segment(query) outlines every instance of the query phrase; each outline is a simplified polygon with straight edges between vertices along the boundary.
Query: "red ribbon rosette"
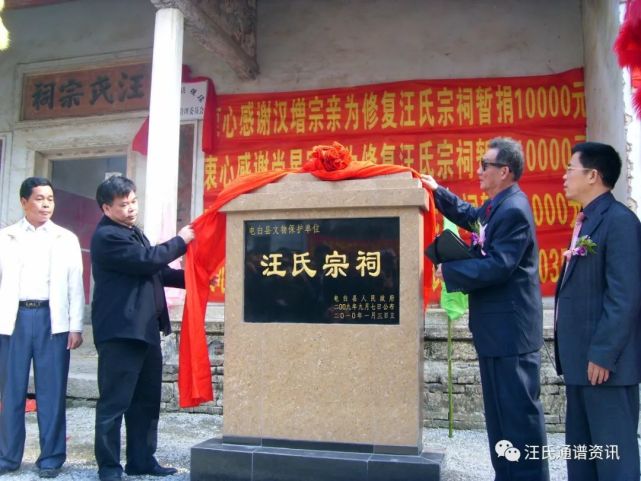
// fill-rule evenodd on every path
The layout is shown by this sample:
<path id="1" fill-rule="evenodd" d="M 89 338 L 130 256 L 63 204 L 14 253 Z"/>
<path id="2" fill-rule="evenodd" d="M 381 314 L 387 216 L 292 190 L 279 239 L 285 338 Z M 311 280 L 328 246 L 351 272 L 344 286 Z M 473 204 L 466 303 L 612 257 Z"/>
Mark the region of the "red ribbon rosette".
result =
<path id="1" fill-rule="evenodd" d="M 311 156 L 303 166 L 303 171 L 316 171 L 320 170 L 331 171 L 341 170 L 346 168 L 352 160 L 351 153 L 341 144 L 333 141 L 332 145 L 318 145 L 313 147 Z"/>

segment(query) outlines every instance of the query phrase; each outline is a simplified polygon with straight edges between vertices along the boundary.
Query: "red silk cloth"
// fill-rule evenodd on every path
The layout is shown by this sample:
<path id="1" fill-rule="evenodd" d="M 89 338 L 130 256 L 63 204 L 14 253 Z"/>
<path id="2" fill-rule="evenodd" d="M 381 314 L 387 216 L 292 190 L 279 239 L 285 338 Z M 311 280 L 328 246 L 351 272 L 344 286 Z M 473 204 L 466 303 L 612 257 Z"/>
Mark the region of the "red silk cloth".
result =
<path id="1" fill-rule="evenodd" d="M 192 223 L 196 235 L 195 240 L 189 244 L 185 259 L 185 271 L 186 293 L 179 349 L 179 368 L 178 383 L 180 408 L 193 407 L 205 402 L 213 400 L 213 392 L 209 359 L 204 320 L 209 293 L 209 282 L 212 277 L 225 262 L 226 215 L 219 211 L 223 206 L 238 196 L 249 192 L 276 181 L 288 174 L 308 172 L 323 181 L 335 181 L 364 178 L 406 172 L 411 172 L 414 178 L 420 178 L 420 174 L 412 168 L 395 165 L 380 165 L 369 162 L 352 161 L 344 169 L 331 171 L 321 170 L 309 170 L 313 163 L 306 163 L 302 169 L 262 172 L 240 177 L 228 185 L 218 196 L 212 205 Z M 429 211 L 423 211 L 425 245 L 432 242 L 436 228 L 434 207 L 432 193 L 423 186 L 428 195 Z M 424 303 L 427 303 L 432 283 L 432 265 L 425 257 L 424 264 Z"/>

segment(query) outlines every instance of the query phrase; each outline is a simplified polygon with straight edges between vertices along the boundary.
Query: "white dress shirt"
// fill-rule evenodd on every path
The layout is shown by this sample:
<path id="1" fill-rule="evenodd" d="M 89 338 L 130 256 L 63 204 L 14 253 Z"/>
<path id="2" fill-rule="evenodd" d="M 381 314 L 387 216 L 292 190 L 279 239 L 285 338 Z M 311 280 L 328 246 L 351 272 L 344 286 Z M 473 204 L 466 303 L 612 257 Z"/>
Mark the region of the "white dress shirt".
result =
<path id="1" fill-rule="evenodd" d="M 28 231 L 22 220 L 0 230 L 0 335 L 12 335 L 19 307 L 19 299 L 48 299 L 51 318 L 51 334 L 71 331 L 82 332 L 84 309 L 83 269 L 81 251 L 78 239 L 73 233 L 49 221 L 42 232 Z M 34 279 L 33 274 L 46 276 L 48 280 Z M 24 263 L 35 266 L 33 270 L 23 266 Z M 49 290 L 43 293 L 42 288 L 48 283 Z M 46 241 L 48 236 L 52 239 L 51 243 Z M 29 235 L 35 236 L 24 242 Z M 22 287 L 28 290 L 22 293 Z"/>
<path id="2" fill-rule="evenodd" d="M 20 252 L 19 300 L 49 300 L 49 295 L 50 272 L 52 249 L 54 238 L 51 231 L 51 221 L 48 221 L 37 229 L 24 218 L 21 221 L 20 227 L 25 231 L 21 239 Z"/>

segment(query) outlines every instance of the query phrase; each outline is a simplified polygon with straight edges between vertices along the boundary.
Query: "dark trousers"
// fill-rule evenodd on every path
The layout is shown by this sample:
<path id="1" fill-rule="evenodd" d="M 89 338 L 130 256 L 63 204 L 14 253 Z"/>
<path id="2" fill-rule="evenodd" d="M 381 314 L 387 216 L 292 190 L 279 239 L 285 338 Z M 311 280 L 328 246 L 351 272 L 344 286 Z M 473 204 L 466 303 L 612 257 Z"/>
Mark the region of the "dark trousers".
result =
<path id="1" fill-rule="evenodd" d="M 491 459 L 495 472 L 495 481 L 549 481 L 548 462 L 541 459 L 542 446 L 547 445 L 543 408 L 540 401 L 540 351 L 520 355 L 501 357 L 479 357 L 479 361 L 486 423 Z M 521 452 L 518 462 L 508 460 L 505 456 L 499 456 L 495 448 L 498 441 L 508 441 Z M 526 459 L 526 445 L 538 447 L 538 459 Z"/>
<path id="2" fill-rule="evenodd" d="M 67 348 L 68 332 L 52 335 L 49 308 L 28 309 L 20 307 L 18 311 L 14 332 L 11 336 L 0 335 L 0 468 L 17 469 L 21 463 L 24 451 L 25 435 L 25 403 L 27 392 L 30 366 L 33 359 L 33 365 L 37 407 L 37 416 L 39 431 L 40 455 L 35 464 L 40 468 L 59 468 L 66 460 L 66 423 L 65 400 L 70 357 Z"/>
<path id="3" fill-rule="evenodd" d="M 119 339 L 97 344 L 99 398 L 96 405 L 95 452 L 100 477 L 123 473 L 120 463 L 120 432 L 123 415 L 125 419 L 127 445 L 126 454 L 127 462 L 126 469 L 138 472 L 146 472 L 153 468 L 157 463 L 154 457 L 157 445 L 157 434 L 161 394 L 162 358 L 160 345 L 135 340 Z"/>
<path id="4" fill-rule="evenodd" d="M 567 401 L 566 420 L 566 442 L 571 448 L 581 445 L 587 448 L 587 459 L 575 459 L 574 448 L 572 457 L 567 463 L 569 481 L 638 481 L 640 476 L 639 449 L 637 439 L 637 427 L 639 419 L 639 394 L 638 385 L 624 386 L 585 386 L 567 385 L 566 390 Z M 591 460 L 594 446 L 602 447 L 601 459 L 597 456 Z"/>

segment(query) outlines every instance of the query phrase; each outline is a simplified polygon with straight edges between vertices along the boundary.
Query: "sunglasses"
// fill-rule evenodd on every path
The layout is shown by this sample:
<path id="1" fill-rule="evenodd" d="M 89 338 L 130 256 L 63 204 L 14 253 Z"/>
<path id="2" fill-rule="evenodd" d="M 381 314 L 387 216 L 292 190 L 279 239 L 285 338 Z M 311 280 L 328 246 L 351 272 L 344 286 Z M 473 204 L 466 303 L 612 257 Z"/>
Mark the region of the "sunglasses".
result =
<path id="1" fill-rule="evenodd" d="M 501 167 L 509 167 L 507 164 L 492 162 L 481 160 L 481 167 L 483 171 L 487 171 L 488 166 L 492 166 L 500 168 Z"/>

